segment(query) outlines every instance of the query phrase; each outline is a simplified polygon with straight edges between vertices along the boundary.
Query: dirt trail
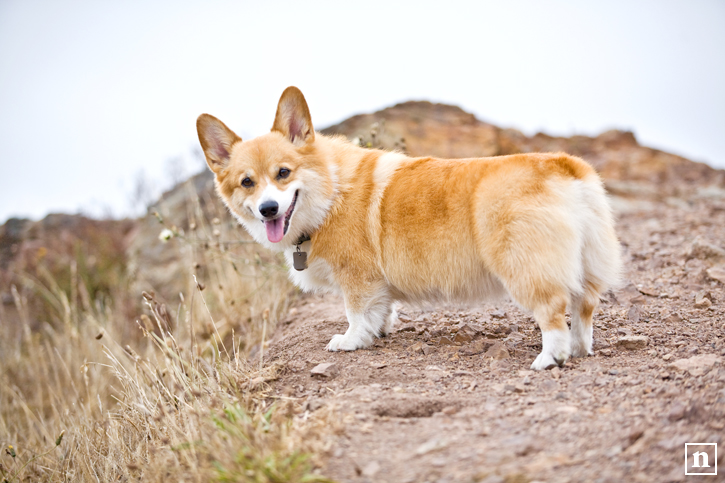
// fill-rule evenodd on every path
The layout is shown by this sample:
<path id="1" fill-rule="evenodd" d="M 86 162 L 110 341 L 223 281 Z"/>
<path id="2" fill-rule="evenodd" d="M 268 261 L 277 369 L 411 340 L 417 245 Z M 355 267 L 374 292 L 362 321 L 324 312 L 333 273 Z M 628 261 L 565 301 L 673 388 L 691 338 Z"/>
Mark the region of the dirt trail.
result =
<path id="1" fill-rule="evenodd" d="M 725 254 L 718 251 L 725 243 L 725 202 L 701 201 L 674 206 L 656 205 L 643 212 L 620 215 L 618 224 L 627 270 L 624 289 L 608 294 L 595 316 L 595 356 L 570 360 L 564 368 L 537 373 L 528 368 L 541 347 L 540 334 L 531 317 L 509 304 L 461 309 L 448 307 L 425 311 L 404 307 L 396 331 L 369 349 L 348 353 L 329 353 L 323 349 L 334 333 L 343 333 L 347 326 L 341 299 L 331 296 L 303 296 L 270 344 L 265 360 L 283 364 L 282 376 L 272 384 L 274 393 L 298 398 L 300 418 L 327 406 L 334 408 L 332 426 L 337 426 L 325 456 L 324 474 L 341 482 L 554 482 L 689 481 L 725 481 L 723 462 L 725 431 Z M 683 464 L 685 443 L 719 443 L 719 477 L 685 477 Z M 311 375 L 311 368 L 326 362 L 335 363 L 329 375 Z"/>

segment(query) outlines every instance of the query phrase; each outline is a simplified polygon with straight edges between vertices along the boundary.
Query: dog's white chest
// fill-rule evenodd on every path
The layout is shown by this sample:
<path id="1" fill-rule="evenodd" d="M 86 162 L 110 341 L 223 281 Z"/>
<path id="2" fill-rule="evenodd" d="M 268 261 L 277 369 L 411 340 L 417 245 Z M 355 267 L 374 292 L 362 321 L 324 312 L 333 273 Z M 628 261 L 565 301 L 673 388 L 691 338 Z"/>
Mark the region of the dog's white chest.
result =
<path id="1" fill-rule="evenodd" d="M 307 269 L 300 271 L 290 268 L 289 272 L 292 282 L 303 290 L 310 292 L 322 291 L 331 292 L 339 292 L 340 288 L 334 279 L 332 269 L 326 261 L 318 258 L 310 262 Z M 293 254 L 297 249 L 285 251 L 285 257 L 289 266 L 293 268 Z M 302 247 L 303 251 L 307 244 L 306 242 Z"/>

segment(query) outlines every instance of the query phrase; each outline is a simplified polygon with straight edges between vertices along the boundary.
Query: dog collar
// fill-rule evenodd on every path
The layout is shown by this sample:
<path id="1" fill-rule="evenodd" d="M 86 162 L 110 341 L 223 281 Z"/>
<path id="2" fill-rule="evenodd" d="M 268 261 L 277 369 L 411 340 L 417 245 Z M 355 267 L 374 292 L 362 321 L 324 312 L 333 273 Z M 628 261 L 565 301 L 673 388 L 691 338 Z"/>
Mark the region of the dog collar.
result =
<path id="1" fill-rule="evenodd" d="M 310 241 L 311 239 L 309 235 L 305 234 L 304 234 L 300 236 L 295 244 L 298 248 L 303 242 L 307 241 Z"/>

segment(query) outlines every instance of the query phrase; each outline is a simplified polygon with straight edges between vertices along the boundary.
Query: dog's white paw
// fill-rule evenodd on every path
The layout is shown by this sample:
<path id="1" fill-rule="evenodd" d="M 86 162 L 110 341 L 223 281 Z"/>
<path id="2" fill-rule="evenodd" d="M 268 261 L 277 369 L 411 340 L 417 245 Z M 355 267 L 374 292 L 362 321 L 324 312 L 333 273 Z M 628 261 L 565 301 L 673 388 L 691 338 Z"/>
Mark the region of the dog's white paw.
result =
<path id="1" fill-rule="evenodd" d="M 592 345 L 593 347 L 593 329 L 591 326 L 584 328 L 581 322 L 577 323 L 572 322 L 571 340 L 570 345 L 571 345 L 570 350 L 571 355 L 575 357 L 585 357 L 593 354 Z"/>
<path id="2" fill-rule="evenodd" d="M 563 365 L 563 361 L 560 365 L 551 354 L 540 353 L 532 364 L 531 367 L 532 370 L 547 370 L 557 366 Z"/>
<path id="3" fill-rule="evenodd" d="M 570 356 L 571 339 L 568 330 L 551 330 L 542 332 L 542 351 L 531 365 L 531 369 L 538 370 L 543 370 L 552 368 L 555 366 L 563 366 Z"/>
<path id="4" fill-rule="evenodd" d="M 361 340 L 351 337 L 347 334 L 335 334 L 326 347 L 326 351 L 353 351 L 366 346 Z"/>

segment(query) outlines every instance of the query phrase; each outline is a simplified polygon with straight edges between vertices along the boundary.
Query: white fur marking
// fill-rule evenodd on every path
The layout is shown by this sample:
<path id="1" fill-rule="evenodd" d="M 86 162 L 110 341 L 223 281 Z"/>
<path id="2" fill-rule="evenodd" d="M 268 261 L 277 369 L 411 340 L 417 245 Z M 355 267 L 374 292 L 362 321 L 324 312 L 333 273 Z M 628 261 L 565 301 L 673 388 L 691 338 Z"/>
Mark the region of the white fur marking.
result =
<path id="1" fill-rule="evenodd" d="M 571 328 L 571 355 L 575 357 L 585 357 L 593 354 L 592 348 L 593 342 L 593 324 L 586 326 L 582 323 L 580 316 L 576 311 L 578 311 L 579 307 L 574 306 L 573 309 Z"/>
<path id="2" fill-rule="evenodd" d="M 558 365 L 563 365 L 569 357 L 570 347 L 570 335 L 568 329 L 563 330 L 554 330 L 542 331 L 542 351 L 531 365 L 531 369 L 538 370 L 543 370 L 551 368 Z"/>
<path id="3" fill-rule="evenodd" d="M 294 182 L 289 185 L 287 189 L 283 190 L 278 189 L 274 183 L 268 183 L 264 189 L 256 205 L 253 209 L 255 216 L 262 220 L 266 219 L 264 218 L 259 211 L 259 206 L 268 201 L 273 201 L 277 202 L 279 206 L 278 213 L 279 216 L 284 216 L 291 204 L 299 184 Z"/>
<path id="4" fill-rule="evenodd" d="M 375 335 L 369 322 L 364 314 L 356 313 L 347 310 L 346 313 L 349 325 L 348 329 L 344 335 L 340 334 L 335 334 L 325 349 L 329 351 L 350 351 L 367 347 L 372 344 Z"/>

